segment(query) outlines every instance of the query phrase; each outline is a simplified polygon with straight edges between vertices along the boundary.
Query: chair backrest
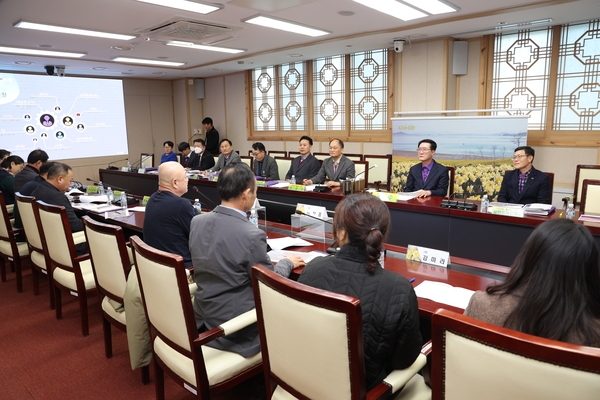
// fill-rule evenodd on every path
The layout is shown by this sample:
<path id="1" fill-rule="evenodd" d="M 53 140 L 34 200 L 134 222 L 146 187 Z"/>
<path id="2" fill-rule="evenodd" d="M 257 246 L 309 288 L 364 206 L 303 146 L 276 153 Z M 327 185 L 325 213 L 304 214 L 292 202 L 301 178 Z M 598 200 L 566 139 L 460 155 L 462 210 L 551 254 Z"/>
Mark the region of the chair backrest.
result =
<path id="1" fill-rule="evenodd" d="M 449 183 L 446 195 L 446 197 L 450 197 L 454 192 L 455 172 L 455 167 L 451 166 L 446 166 L 446 167 L 448 171 L 449 179 Z"/>
<path id="2" fill-rule="evenodd" d="M 152 153 L 141 153 L 140 158 L 140 168 L 150 168 L 154 167 L 154 154 Z"/>
<path id="3" fill-rule="evenodd" d="M 377 165 L 377 167 L 370 170 L 369 173 L 369 180 L 367 183 L 370 185 L 375 185 L 375 182 L 380 182 L 380 185 L 384 187 L 388 192 L 390 189 L 390 182 L 392 162 L 392 157 L 389 155 L 364 155 L 362 160 L 369 162 L 369 166 Z"/>
<path id="4" fill-rule="evenodd" d="M 600 349 L 570 344 L 533 336 L 490 324 L 446 310 L 440 309 L 432 315 L 432 398 L 452 400 L 457 399 L 484 399 L 488 400 L 511 399 L 517 400 L 534 399 L 555 400 L 568 398 L 577 400 L 597 399 L 600 392 Z"/>
<path id="5" fill-rule="evenodd" d="M 580 205 L 580 213 L 589 213 L 600 214 L 600 180 L 583 179 L 583 184 L 581 200 Z"/>
<path id="6" fill-rule="evenodd" d="M 12 231 L 12 227 L 4 196 L 0 190 L 0 216 L 2 219 L 0 222 L 0 240 L 3 241 L 10 242 L 13 236 L 11 232 Z"/>
<path id="7" fill-rule="evenodd" d="M 125 239 L 122 228 L 116 225 L 107 224 L 94 221 L 88 216 L 84 216 L 82 219 L 85 234 L 88 245 L 97 288 L 104 295 L 122 304 L 125 291 L 126 283 L 131 267 Z"/>
<path id="8" fill-rule="evenodd" d="M 40 230 L 43 246 L 49 258 L 55 266 L 68 270 L 74 270 L 73 259 L 77 257 L 71 229 L 66 210 L 63 206 L 51 205 L 40 200 L 37 200 L 38 207 L 37 207 L 39 219 L 37 221 L 38 229 Z"/>
<path id="9" fill-rule="evenodd" d="M 364 158 L 365 157 L 361 154 L 353 153 L 344 153 L 344 155 L 348 158 L 353 161 L 365 161 Z"/>
<path id="10" fill-rule="evenodd" d="M 177 158 L 177 162 L 180 163 L 181 163 L 181 159 L 182 155 L 181 153 L 177 153 L 176 156 Z"/>
<path id="11" fill-rule="evenodd" d="M 596 180 L 600 180 L 600 165 L 577 165 L 576 170 L 576 174 L 574 187 L 575 205 L 579 205 L 582 199 L 583 181 L 585 179 Z"/>
<path id="12" fill-rule="evenodd" d="M 313 153 L 312 153 L 314 157 L 321 161 L 325 160 L 325 159 L 330 157 L 329 153 L 315 152 Z"/>
<path id="13" fill-rule="evenodd" d="M 24 196 L 17 192 L 15 195 L 15 200 L 18 204 L 19 215 L 20 215 L 25 233 L 28 244 L 30 248 L 40 253 L 43 253 L 43 248 L 42 239 L 37 224 L 35 215 L 36 211 L 33 209 L 37 207 L 37 204 L 34 197 L 30 196 Z"/>
<path id="14" fill-rule="evenodd" d="M 369 168 L 369 162 L 367 161 L 354 161 L 355 167 L 355 176 L 358 176 L 360 173 L 360 178 L 364 179 L 365 183 L 370 181 L 369 180 L 369 175 L 370 171 L 368 170 Z"/>
<path id="15" fill-rule="evenodd" d="M 215 165 L 217 164 L 219 156 L 217 155 L 213 155 L 213 157 Z"/>
<path id="16" fill-rule="evenodd" d="M 140 288 L 153 341 L 158 337 L 164 343 L 172 342 L 179 347 L 178 351 L 191 352 L 191 338 L 196 338 L 198 334 L 191 302 L 183 258 L 181 256 L 161 251 L 147 245 L 138 236 L 134 236 L 129 239 L 134 250 L 134 260 Z M 192 358 L 189 353 L 187 357 Z"/>
<path id="17" fill-rule="evenodd" d="M 253 165 L 253 157 L 249 156 L 240 156 L 241 161 L 247 165 L 252 169 Z"/>
<path id="18" fill-rule="evenodd" d="M 295 158 L 301 155 L 298 151 L 289 151 L 288 153 L 288 157 Z"/>
<path id="19" fill-rule="evenodd" d="M 291 166 L 293 159 L 292 157 L 275 157 L 278 166 L 279 176 L 281 180 L 284 180 Z"/>
<path id="20" fill-rule="evenodd" d="M 361 399 L 365 394 L 365 384 L 362 333 L 362 318 L 360 301 L 354 297 L 313 288 L 282 277 L 262 266 L 253 266 L 252 278 L 265 375 L 270 377 L 265 381 L 270 385 L 270 379 L 295 397 L 318 399 Z M 275 388 L 267 387 L 266 391 L 269 398 Z"/>
<path id="21" fill-rule="evenodd" d="M 288 155 L 287 151 L 281 151 L 277 150 L 279 151 L 269 151 L 268 153 L 271 157 L 275 158 L 276 157 L 287 157 Z"/>

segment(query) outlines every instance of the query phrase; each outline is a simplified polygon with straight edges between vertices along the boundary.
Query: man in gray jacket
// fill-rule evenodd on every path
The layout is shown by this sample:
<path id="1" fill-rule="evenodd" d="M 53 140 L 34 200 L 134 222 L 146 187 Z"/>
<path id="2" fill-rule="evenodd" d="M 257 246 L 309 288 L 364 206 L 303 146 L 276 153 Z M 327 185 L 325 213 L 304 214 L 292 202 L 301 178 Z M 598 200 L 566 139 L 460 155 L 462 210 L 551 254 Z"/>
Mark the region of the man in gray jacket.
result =
<path id="1" fill-rule="evenodd" d="M 342 140 L 338 139 L 332 139 L 329 144 L 329 153 L 331 157 L 324 160 L 318 173 L 313 177 L 304 181 L 304 185 L 309 185 L 322 183 L 327 177 L 328 181 L 325 185 L 331 188 L 340 186 L 340 180 L 350 179 L 354 179 L 355 175 L 355 166 L 354 162 L 343 155 L 344 144 Z"/>
<path id="2" fill-rule="evenodd" d="M 245 163 L 232 163 L 224 166 L 217 183 L 217 189 L 223 202 L 210 213 L 196 216 L 192 219 L 189 244 L 194 268 L 194 277 L 198 288 L 195 295 L 194 307 L 198 331 L 209 330 L 255 307 L 251 281 L 251 267 L 258 264 L 273 270 L 280 275 L 287 277 L 293 268 L 304 265 L 302 259 L 296 256 L 289 256 L 277 263 L 274 267 L 267 253 L 266 234 L 247 220 L 246 213 L 253 207 L 256 197 L 257 186 L 254 174 Z M 249 357 L 261 351 L 257 328 L 254 324 L 235 333 L 208 343 L 207 346 L 237 353 L 245 357 Z"/>
<path id="3" fill-rule="evenodd" d="M 266 154 L 266 149 L 263 143 L 257 142 L 252 144 L 252 153 L 254 158 L 253 167 L 254 174 L 257 176 L 261 176 L 268 180 L 279 180 L 279 171 L 278 166 L 276 160 L 272 157 Z"/>

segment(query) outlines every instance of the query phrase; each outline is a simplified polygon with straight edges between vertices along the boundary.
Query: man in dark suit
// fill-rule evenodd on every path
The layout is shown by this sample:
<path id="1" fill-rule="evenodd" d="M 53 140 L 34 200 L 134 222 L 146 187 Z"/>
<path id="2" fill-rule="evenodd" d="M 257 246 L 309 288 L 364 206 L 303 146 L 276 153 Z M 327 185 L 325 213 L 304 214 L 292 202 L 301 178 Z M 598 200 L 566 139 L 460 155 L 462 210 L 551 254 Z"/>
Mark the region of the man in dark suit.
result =
<path id="1" fill-rule="evenodd" d="M 71 167 L 64 163 L 56 162 L 49 168 L 47 178 L 45 181 L 40 182 L 38 186 L 31 194 L 35 198 L 49 204 L 65 207 L 72 233 L 83 231 L 83 224 L 79 217 L 75 214 L 70 202 L 64 194 L 69 188 L 74 175 Z M 81 243 L 76 245 L 77 254 L 83 254 L 87 252 L 87 243 Z"/>
<path id="2" fill-rule="evenodd" d="M 268 180 L 279 180 L 279 171 L 278 166 L 276 160 L 272 157 L 266 154 L 266 149 L 263 143 L 257 142 L 252 144 L 252 152 L 254 159 L 253 166 L 253 170 L 256 176 L 261 176 Z"/>
<path id="3" fill-rule="evenodd" d="M 296 182 L 300 183 L 309 178 L 317 174 L 321 165 L 318 159 L 315 158 L 311 153 L 313 141 L 309 136 L 302 136 L 299 141 L 299 149 L 300 155 L 293 160 L 285 177 L 286 181 L 290 180 L 292 176 L 295 176 Z"/>
<path id="4" fill-rule="evenodd" d="M 248 221 L 246 214 L 253 206 L 256 198 L 257 186 L 254 174 L 245 163 L 232 163 L 225 166 L 219 176 L 217 187 L 222 203 L 209 213 L 194 217 L 191 222 L 189 246 L 194 267 L 194 275 L 197 286 L 194 302 L 196 321 L 199 331 L 209 330 L 232 318 L 251 310 L 255 307 L 250 275 L 252 266 L 258 264 L 262 265 L 285 277 L 289 276 L 293 268 L 304 265 L 302 258 L 291 255 L 281 260 L 274 267 L 267 253 L 266 234 Z M 257 328 L 255 324 L 238 332 L 210 342 L 208 346 L 237 353 L 245 357 L 253 356 L 260 351 L 260 346 Z"/>
<path id="5" fill-rule="evenodd" d="M 219 155 L 220 145 L 219 138 L 219 132 L 215 129 L 213 125 L 213 120 L 209 117 L 207 117 L 202 120 L 203 127 L 206 131 L 206 151 L 213 155 Z"/>
<path id="6" fill-rule="evenodd" d="M 47 153 L 43 150 L 36 149 L 32 151 L 28 156 L 27 160 L 27 164 L 20 172 L 15 175 L 14 186 L 15 192 L 19 192 L 24 184 L 32 180 L 39 175 L 39 170 L 41 166 L 44 162 L 48 161 L 49 157 Z"/>
<path id="7" fill-rule="evenodd" d="M 189 169 L 190 167 L 190 159 L 191 151 L 190 146 L 188 142 L 182 142 L 178 144 L 178 149 L 181 154 L 180 160 L 180 164 L 185 168 Z"/>
<path id="8" fill-rule="evenodd" d="M 354 179 L 355 175 L 355 166 L 354 162 L 343 155 L 344 144 L 342 140 L 338 139 L 332 139 L 329 143 L 329 151 L 330 157 L 324 160 L 318 173 L 303 182 L 306 185 L 318 184 L 324 182 L 327 178 L 326 186 L 331 188 L 340 186 L 340 180 Z"/>
<path id="9" fill-rule="evenodd" d="M 194 148 L 190 155 L 189 168 L 202 171 L 210 169 L 215 166 L 214 156 L 204 149 L 206 148 L 204 139 L 198 138 L 193 141 Z"/>
<path id="10" fill-rule="evenodd" d="M 548 175 L 534 168 L 532 164 L 535 154 L 534 149 L 528 146 L 521 146 L 516 148 L 512 157 L 514 170 L 505 173 L 497 201 L 506 203 L 527 204 L 536 203 L 551 204 L 551 196 L 552 198 L 550 179 Z"/>
<path id="11" fill-rule="evenodd" d="M 418 158 L 421 162 L 415 165 L 410 168 L 407 183 L 404 189 L 405 192 L 414 192 L 418 190 L 417 197 L 440 196 L 446 196 L 448 189 L 449 182 L 448 171 L 446 167 L 436 162 L 433 158 L 437 148 L 436 142 L 430 139 L 423 139 L 418 144 L 417 154 Z"/>

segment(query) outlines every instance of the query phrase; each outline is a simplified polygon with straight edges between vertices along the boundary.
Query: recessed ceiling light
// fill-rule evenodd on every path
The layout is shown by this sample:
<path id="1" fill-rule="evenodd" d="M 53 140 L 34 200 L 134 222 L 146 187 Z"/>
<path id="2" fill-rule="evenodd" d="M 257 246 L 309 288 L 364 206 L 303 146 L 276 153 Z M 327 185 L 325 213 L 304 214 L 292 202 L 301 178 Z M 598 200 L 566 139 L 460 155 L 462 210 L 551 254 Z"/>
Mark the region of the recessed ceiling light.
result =
<path id="1" fill-rule="evenodd" d="M 394 0 L 379 0 L 375 1 L 371 0 L 353 0 L 356 2 L 383 13 L 387 14 L 404 21 L 425 17 L 427 16 L 427 14 L 412 7 Z"/>
<path id="2" fill-rule="evenodd" d="M 126 35 L 95 31 L 64 27 L 23 21 L 19 21 L 12 26 L 19 28 L 36 30 L 59 33 L 88 36 L 118 40 L 130 40 L 137 37 L 133 35 Z"/>
<path id="3" fill-rule="evenodd" d="M 258 14 L 242 20 L 240 21 L 243 22 L 281 30 L 294 33 L 315 37 L 331 34 L 332 32 L 299 24 L 294 22 L 276 18 L 266 15 Z"/>
<path id="4" fill-rule="evenodd" d="M 177 67 L 185 65 L 185 63 L 181 62 L 162 61 L 145 59 L 132 58 L 120 57 L 115 57 L 111 61 L 126 63 L 140 64 L 151 65 L 157 65 L 164 66 Z"/>
<path id="5" fill-rule="evenodd" d="M 48 56 L 59 57 L 78 58 L 82 57 L 86 55 L 86 53 L 78 53 L 58 51 L 43 50 L 22 48 L 8 47 L 0 46 L 0 53 L 24 54 L 25 55 Z"/>
<path id="6" fill-rule="evenodd" d="M 220 47 L 212 46 L 201 45 L 195 44 L 191 42 L 177 41 L 171 41 L 166 43 L 166 45 L 173 46 L 190 48 L 193 49 L 210 51 L 221 52 L 233 54 L 245 52 L 247 50 Z"/>
<path id="7" fill-rule="evenodd" d="M 138 0 L 138 1 L 152 4 L 166 7 L 179 9 L 193 12 L 203 14 L 207 14 L 223 8 L 223 6 L 219 4 L 203 3 L 197 1 L 175 0 Z"/>
<path id="8" fill-rule="evenodd" d="M 103 67 L 94 67 L 92 68 L 93 70 L 102 71 L 107 70 L 107 68 Z"/>
<path id="9" fill-rule="evenodd" d="M 459 11 L 461 8 L 452 4 L 444 1 L 438 0 L 403 0 L 404 2 L 409 4 L 426 12 L 433 15 L 446 13 Z"/>
<path id="10" fill-rule="evenodd" d="M 24 61 L 15 61 L 14 64 L 21 65 L 30 65 L 34 64 L 32 62 Z"/>

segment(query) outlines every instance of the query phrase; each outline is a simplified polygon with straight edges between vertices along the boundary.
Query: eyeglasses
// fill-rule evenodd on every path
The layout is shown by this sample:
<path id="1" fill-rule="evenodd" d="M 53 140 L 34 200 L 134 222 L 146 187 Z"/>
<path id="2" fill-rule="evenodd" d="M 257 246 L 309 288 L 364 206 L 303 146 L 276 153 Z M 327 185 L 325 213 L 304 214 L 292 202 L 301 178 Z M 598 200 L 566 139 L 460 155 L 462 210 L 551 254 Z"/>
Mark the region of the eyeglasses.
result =
<path id="1" fill-rule="evenodd" d="M 418 147 L 417 152 L 427 152 L 431 150 L 430 148 L 419 148 Z"/>
<path id="2" fill-rule="evenodd" d="M 518 155 L 514 155 L 512 158 L 512 160 L 516 160 L 527 156 L 527 154 L 520 154 Z"/>

